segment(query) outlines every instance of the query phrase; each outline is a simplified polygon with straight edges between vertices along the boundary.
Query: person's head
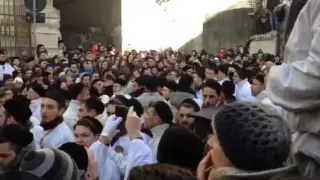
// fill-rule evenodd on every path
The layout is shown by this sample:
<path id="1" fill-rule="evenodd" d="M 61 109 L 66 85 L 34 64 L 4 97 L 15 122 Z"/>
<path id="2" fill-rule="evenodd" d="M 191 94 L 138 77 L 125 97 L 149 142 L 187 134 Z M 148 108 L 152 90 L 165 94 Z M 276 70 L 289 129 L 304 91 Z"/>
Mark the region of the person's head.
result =
<path id="1" fill-rule="evenodd" d="M 27 99 L 31 100 L 30 101 L 38 99 L 44 96 L 45 94 L 45 89 L 42 87 L 43 86 L 37 83 L 33 83 L 29 89 L 28 90 L 27 95 Z"/>
<path id="2" fill-rule="evenodd" d="M 218 67 L 218 72 L 217 79 L 218 81 L 222 80 L 227 77 L 228 73 L 229 65 L 227 64 L 220 64 Z"/>
<path id="3" fill-rule="evenodd" d="M 65 76 L 61 78 L 61 81 L 65 83 L 65 84 L 69 89 L 74 83 L 73 78 L 70 76 Z"/>
<path id="4" fill-rule="evenodd" d="M 104 87 L 103 81 L 99 79 L 96 79 L 93 81 L 92 82 L 91 88 L 94 88 L 99 94 L 100 95 L 103 93 Z"/>
<path id="5" fill-rule="evenodd" d="M 8 168 L 16 166 L 20 163 L 21 159 L 24 154 L 24 148 L 30 144 L 33 140 L 33 135 L 27 130 L 22 127 L 18 125 L 11 124 L 6 126 L 1 129 L 0 134 L 0 167 L 4 168 Z"/>
<path id="6" fill-rule="evenodd" d="M 42 101 L 41 106 L 41 115 L 42 121 L 43 123 L 47 123 L 53 121 L 58 118 L 61 117 L 65 110 L 65 107 L 66 105 L 64 97 L 58 92 L 53 90 L 46 92 L 46 93 Z"/>
<path id="7" fill-rule="evenodd" d="M 233 96 L 235 92 L 235 84 L 233 82 L 229 81 L 224 81 L 221 87 L 222 87 L 222 91 L 226 99 L 228 99 L 232 97 L 233 97 Z"/>
<path id="8" fill-rule="evenodd" d="M 95 118 L 86 116 L 86 117 L 81 118 L 76 124 L 74 127 L 75 142 L 80 145 L 84 146 L 88 148 L 96 141 L 98 140 L 102 131 L 103 127 L 103 125 L 96 119 Z"/>
<path id="9" fill-rule="evenodd" d="M 257 96 L 258 95 L 263 91 L 264 91 L 266 87 L 265 80 L 265 75 L 262 73 L 260 73 L 256 75 L 253 79 L 251 87 L 251 91 L 253 96 Z"/>
<path id="10" fill-rule="evenodd" d="M 13 94 L 14 96 L 12 89 L 8 88 L 4 88 L 3 91 L 4 89 L 5 97 L 5 101 L 7 101 L 13 98 Z"/>
<path id="11" fill-rule="evenodd" d="M 69 68 L 70 72 L 74 73 L 78 73 L 78 67 L 76 62 L 71 62 L 69 66 Z"/>
<path id="12" fill-rule="evenodd" d="M 3 116 L 1 116 L 0 123 L 0 127 L 7 126 L 5 125 L 12 124 L 17 124 L 25 128 L 26 129 L 30 129 L 31 125 L 30 120 L 29 120 L 32 114 L 28 104 L 23 102 L 23 101 L 16 99 L 11 99 L 7 101 L 4 103 L 3 108 L 1 111 L 3 111 Z"/>
<path id="13" fill-rule="evenodd" d="M 214 68 L 208 67 L 207 69 L 206 67 L 205 74 L 206 79 L 215 79 L 216 77 L 216 72 Z"/>
<path id="14" fill-rule="evenodd" d="M 5 63 L 6 62 L 8 58 L 7 51 L 4 49 L 0 49 L 0 63 Z"/>
<path id="15" fill-rule="evenodd" d="M 192 74 L 196 87 L 200 87 L 203 83 L 203 80 L 201 76 L 196 72 L 195 72 Z"/>
<path id="16" fill-rule="evenodd" d="M 14 88 L 19 89 L 21 89 L 23 87 L 24 83 L 22 78 L 20 77 L 16 77 L 13 82 L 14 86 Z"/>
<path id="17" fill-rule="evenodd" d="M 27 69 L 24 73 L 24 78 L 26 79 L 30 79 L 32 75 L 32 70 L 31 69 Z"/>
<path id="18" fill-rule="evenodd" d="M 91 87 L 90 86 L 91 80 L 90 82 L 91 78 L 89 74 L 83 74 L 81 78 L 81 82 L 87 87 Z"/>
<path id="19" fill-rule="evenodd" d="M 196 178 L 190 171 L 173 165 L 165 164 L 155 164 L 151 165 L 147 165 L 134 167 L 130 172 L 128 179 L 129 180 L 180 180 L 196 180 Z"/>
<path id="20" fill-rule="evenodd" d="M 207 79 L 204 85 L 203 92 L 203 107 L 205 107 L 216 106 L 220 99 L 221 87 L 221 85 L 216 81 L 212 79 Z"/>
<path id="21" fill-rule="evenodd" d="M 168 81 L 176 81 L 179 75 L 177 71 L 175 70 L 171 70 L 167 75 L 166 77 Z"/>
<path id="22" fill-rule="evenodd" d="M 149 129 L 151 129 L 157 126 L 164 124 L 172 124 L 173 116 L 172 111 L 168 104 L 162 101 L 159 101 L 154 103 L 152 102 L 150 103 L 147 109 L 144 118 L 145 116 L 145 127 Z"/>
<path id="23" fill-rule="evenodd" d="M 47 58 L 47 53 L 45 52 L 39 52 L 38 55 L 38 59 L 41 61 L 45 61 Z M 43 65 L 41 64 L 40 65 L 43 69 Z"/>
<path id="24" fill-rule="evenodd" d="M 47 69 L 48 63 L 46 60 L 47 59 L 41 59 L 39 63 L 41 69 L 45 69 L 43 70 Z M 42 52 L 41 54 L 43 54 Z"/>
<path id="25" fill-rule="evenodd" d="M 248 78 L 248 74 L 247 70 L 240 68 L 242 69 L 238 69 L 235 73 L 234 71 L 233 78 L 233 82 L 236 84 L 247 78 Z"/>
<path id="26" fill-rule="evenodd" d="M 103 113 L 104 109 L 104 105 L 100 100 L 100 99 L 93 97 L 92 97 L 81 103 L 78 115 L 80 119 L 86 116 L 92 117 L 92 118 L 96 117 L 101 114 Z"/>
<path id="27" fill-rule="evenodd" d="M 69 90 L 71 97 L 71 99 L 76 100 L 80 102 L 83 102 L 90 98 L 90 95 L 89 88 L 82 83 L 78 83 L 74 84 L 72 87 L 71 86 Z"/>
<path id="28" fill-rule="evenodd" d="M 96 73 L 92 73 L 91 76 L 91 82 L 93 82 L 95 80 L 100 78 L 100 77 L 99 73 L 95 72 Z"/>
<path id="29" fill-rule="evenodd" d="M 36 50 L 37 48 L 37 52 L 46 52 L 46 49 L 44 45 L 42 44 L 38 44 Z"/>
<path id="30" fill-rule="evenodd" d="M 123 106 L 123 104 L 118 99 L 114 98 L 110 100 L 106 105 L 106 107 L 107 115 L 110 116 L 115 114 L 115 110 L 116 106 Z"/>
<path id="31" fill-rule="evenodd" d="M 214 117 L 213 125 L 214 131 L 214 135 L 208 142 L 211 149 L 211 159 L 216 169 L 223 167 L 231 167 L 250 172 L 264 171 L 283 167 L 286 160 L 287 160 L 291 147 L 291 133 L 285 121 L 271 108 L 265 105 L 247 102 L 242 102 L 238 103 L 233 103 L 225 105 Z"/>
<path id="32" fill-rule="evenodd" d="M 172 81 L 167 81 L 164 85 L 162 89 L 161 90 L 161 94 L 167 101 L 170 97 L 171 93 L 177 90 L 177 86 L 176 82 Z"/>
<path id="33" fill-rule="evenodd" d="M 145 76 L 141 76 L 137 78 L 133 81 L 132 82 L 132 91 L 135 92 L 136 92 L 143 89 L 146 83 L 145 80 L 146 82 L 146 78 Z"/>
<path id="34" fill-rule="evenodd" d="M 123 90 L 127 83 L 126 80 L 125 80 L 118 78 L 117 80 L 116 78 L 113 84 L 113 92 L 115 93 L 119 92 Z"/>
<path id="35" fill-rule="evenodd" d="M 202 139 L 190 129 L 180 126 L 172 126 L 165 130 L 160 140 L 158 147 L 157 155 L 157 159 L 158 163 L 162 163 L 175 165 L 184 168 L 191 170 L 191 172 L 196 172 L 198 165 L 202 158 L 204 153 L 204 143 Z"/>
<path id="36" fill-rule="evenodd" d="M 198 105 L 194 100 L 190 99 L 186 99 L 179 105 L 177 113 L 176 120 L 177 124 L 178 124 L 184 127 L 191 129 L 193 129 L 194 122 L 195 120 L 192 114 L 200 110 L 200 108 Z"/>

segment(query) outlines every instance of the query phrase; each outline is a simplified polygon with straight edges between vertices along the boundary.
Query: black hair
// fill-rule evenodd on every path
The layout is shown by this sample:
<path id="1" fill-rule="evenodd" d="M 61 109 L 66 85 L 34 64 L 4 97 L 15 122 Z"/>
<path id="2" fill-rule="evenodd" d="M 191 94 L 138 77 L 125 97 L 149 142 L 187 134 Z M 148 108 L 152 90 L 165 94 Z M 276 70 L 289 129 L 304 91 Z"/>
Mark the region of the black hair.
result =
<path id="1" fill-rule="evenodd" d="M 216 91 L 217 95 L 220 95 L 221 91 L 221 86 L 216 80 L 212 79 L 207 79 L 204 84 L 204 87 L 202 88 L 207 88 L 205 87 L 213 89 Z"/>
<path id="2" fill-rule="evenodd" d="M 87 108 L 87 109 L 91 110 L 95 110 L 98 115 L 103 113 L 104 111 L 104 105 L 100 100 L 100 99 L 93 97 L 90 98 L 84 102 L 84 103 Z"/>

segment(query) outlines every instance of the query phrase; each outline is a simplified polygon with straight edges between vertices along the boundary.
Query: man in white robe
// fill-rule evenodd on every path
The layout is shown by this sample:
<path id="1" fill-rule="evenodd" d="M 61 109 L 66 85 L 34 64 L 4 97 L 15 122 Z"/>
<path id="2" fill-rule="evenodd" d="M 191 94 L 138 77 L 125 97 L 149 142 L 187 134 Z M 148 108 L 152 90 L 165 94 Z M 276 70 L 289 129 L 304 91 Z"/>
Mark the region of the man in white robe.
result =
<path id="1" fill-rule="evenodd" d="M 72 132 L 65 122 L 63 120 L 62 114 L 63 114 L 65 106 L 65 100 L 63 96 L 58 92 L 54 91 L 48 91 L 42 101 L 41 108 L 41 113 L 42 119 L 41 126 L 43 127 L 44 131 L 41 136 L 40 145 L 41 148 L 58 148 L 63 144 L 74 141 L 74 136 Z"/>

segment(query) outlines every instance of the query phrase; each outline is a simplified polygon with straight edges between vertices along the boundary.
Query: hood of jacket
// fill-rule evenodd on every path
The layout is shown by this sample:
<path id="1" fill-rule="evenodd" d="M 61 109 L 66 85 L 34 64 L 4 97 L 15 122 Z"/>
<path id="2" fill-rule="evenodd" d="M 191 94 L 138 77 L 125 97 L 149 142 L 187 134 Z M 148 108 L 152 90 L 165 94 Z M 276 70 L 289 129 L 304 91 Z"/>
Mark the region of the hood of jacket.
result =
<path id="1" fill-rule="evenodd" d="M 263 171 L 255 172 L 251 172 L 240 170 L 239 169 L 226 167 L 227 168 L 220 168 L 216 170 L 211 170 L 208 180 L 271 180 L 292 179 L 299 178 L 301 177 L 299 172 L 297 166 L 293 165 L 288 165 L 288 166 L 280 168 Z"/>

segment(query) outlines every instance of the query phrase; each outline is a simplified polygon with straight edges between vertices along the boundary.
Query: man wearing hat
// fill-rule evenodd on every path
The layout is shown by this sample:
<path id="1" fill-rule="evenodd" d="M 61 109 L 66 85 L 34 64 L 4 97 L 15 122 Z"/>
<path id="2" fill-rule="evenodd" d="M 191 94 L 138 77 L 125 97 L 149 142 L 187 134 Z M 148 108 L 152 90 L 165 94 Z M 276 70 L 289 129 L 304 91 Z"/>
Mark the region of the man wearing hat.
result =
<path id="1" fill-rule="evenodd" d="M 44 130 L 40 139 L 40 147 L 43 148 L 58 148 L 63 144 L 68 142 L 72 142 L 74 141 L 74 137 L 72 131 L 64 121 L 62 115 L 64 111 L 66 106 L 64 97 L 58 92 L 56 91 L 48 91 L 44 97 L 42 101 L 41 107 L 41 116 L 42 118 L 41 125 Z"/>
<path id="2" fill-rule="evenodd" d="M 153 136 L 153 137 L 148 143 L 153 153 L 154 157 L 158 156 L 157 155 L 158 145 L 161 138 L 164 132 L 172 123 L 173 119 L 173 115 L 170 107 L 166 102 L 162 101 L 157 101 L 159 102 L 151 103 L 149 106 L 146 111 L 145 118 L 145 122 L 144 126 L 149 129 L 150 129 Z"/>
<path id="3" fill-rule="evenodd" d="M 13 70 L 14 72 L 14 68 L 6 61 L 8 60 L 7 51 L 3 49 L 0 49 L 0 81 L 3 81 L 4 79 L 4 75 L 6 74 L 12 76 Z"/>
<path id="4" fill-rule="evenodd" d="M 31 111 L 28 106 L 28 105 L 17 99 L 10 99 L 3 105 L 3 109 L 2 106 L 0 110 L 1 115 L 0 126 L 3 127 L 9 124 L 15 124 L 19 125 L 34 134 L 34 138 L 36 141 L 29 146 L 31 150 L 34 150 L 40 147 L 36 144 L 37 142 L 37 136 L 38 138 L 40 134 L 41 136 L 42 129 L 41 127 L 37 125 L 33 125 L 31 121 L 30 120 L 31 115 L 32 115 Z"/>
<path id="5" fill-rule="evenodd" d="M 2 174 L 9 171 L 17 171 L 25 154 L 29 151 L 27 147 L 33 142 L 33 135 L 27 130 L 21 126 L 20 126 L 16 124 L 11 124 L 4 127 L 0 130 L 0 154 L 1 158 L 0 165 L 0 174 Z"/>
<path id="6" fill-rule="evenodd" d="M 40 114 L 41 107 L 41 103 L 42 99 L 45 94 L 45 90 L 41 85 L 37 83 L 33 83 L 29 89 L 28 90 L 27 95 L 27 99 L 31 101 L 30 108 L 32 112 L 32 116 L 34 120 L 38 120 L 32 123 L 39 125 L 41 121 L 41 112 Z M 34 119 L 35 118 L 37 119 Z"/>

